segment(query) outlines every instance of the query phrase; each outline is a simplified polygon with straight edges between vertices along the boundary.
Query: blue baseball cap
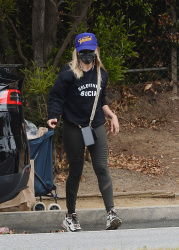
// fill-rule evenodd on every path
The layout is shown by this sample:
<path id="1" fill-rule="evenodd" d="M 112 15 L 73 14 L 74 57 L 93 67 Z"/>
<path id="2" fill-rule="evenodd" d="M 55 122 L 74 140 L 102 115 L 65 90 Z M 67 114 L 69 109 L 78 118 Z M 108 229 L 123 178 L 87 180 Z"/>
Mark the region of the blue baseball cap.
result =
<path id="1" fill-rule="evenodd" d="M 94 34 L 92 33 L 82 33 L 78 35 L 77 34 L 75 41 L 75 47 L 77 52 L 78 52 L 85 49 L 92 50 L 94 51 L 97 47 L 97 40 Z"/>

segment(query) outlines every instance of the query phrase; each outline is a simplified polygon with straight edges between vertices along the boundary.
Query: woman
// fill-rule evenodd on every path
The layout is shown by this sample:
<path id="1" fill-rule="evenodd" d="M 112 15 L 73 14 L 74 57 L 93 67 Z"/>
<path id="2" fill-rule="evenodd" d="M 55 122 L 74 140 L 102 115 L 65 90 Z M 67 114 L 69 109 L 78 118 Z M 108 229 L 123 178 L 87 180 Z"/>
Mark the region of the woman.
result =
<path id="1" fill-rule="evenodd" d="M 99 49 L 97 45 L 97 40 L 94 34 L 90 33 L 80 33 L 75 40 L 75 49 L 73 53 L 72 61 L 61 69 L 59 73 L 56 81 L 49 95 L 49 115 L 47 123 L 50 128 L 54 129 L 61 115 L 63 118 L 63 140 L 69 164 L 69 175 L 66 182 L 66 199 L 68 211 L 62 225 L 67 231 L 77 232 L 82 230 L 75 213 L 77 194 L 81 176 L 83 171 L 84 155 L 85 146 L 81 128 L 91 125 L 96 135 L 95 143 L 88 146 L 91 157 L 94 170 L 98 179 L 99 188 L 102 195 L 107 213 L 107 221 L 106 228 L 107 230 L 116 229 L 121 225 L 122 221 L 117 215 L 114 208 L 112 182 L 108 171 L 107 160 L 107 138 L 104 125 L 105 121 L 105 115 L 111 118 L 111 131 L 116 135 L 119 131 L 119 125 L 117 117 L 109 108 L 106 103 L 105 97 L 106 93 L 106 87 L 108 79 L 108 75 L 101 62 L 99 55 Z M 98 80 L 101 85 L 100 91 L 94 118 L 90 125 L 90 118 L 97 90 Z"/>

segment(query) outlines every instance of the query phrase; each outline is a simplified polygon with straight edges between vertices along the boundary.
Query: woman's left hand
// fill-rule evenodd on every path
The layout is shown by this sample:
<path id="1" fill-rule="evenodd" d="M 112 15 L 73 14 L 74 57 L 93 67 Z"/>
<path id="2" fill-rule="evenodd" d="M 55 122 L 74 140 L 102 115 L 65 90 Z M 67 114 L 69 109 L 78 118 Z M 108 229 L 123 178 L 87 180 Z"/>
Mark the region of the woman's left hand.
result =
<path id="1" fill-rule="evenodd" d="M 119 124 L 117 116 L 114 114 L 113 115 L 111 119 L 111 132 L 114 133 L 114 136 L 118 134 L 119 132 Z"/>
<path id="2" fill-rule="evenodd" d="M 111 111 L 108 105 L 104 105 L 102 108 L 104 112 L 104 113 L 106 116 L 111 118 L 111 132 L 114 133 L 114 136 L 119 133 L 119 124 L 117 116 Z"/>

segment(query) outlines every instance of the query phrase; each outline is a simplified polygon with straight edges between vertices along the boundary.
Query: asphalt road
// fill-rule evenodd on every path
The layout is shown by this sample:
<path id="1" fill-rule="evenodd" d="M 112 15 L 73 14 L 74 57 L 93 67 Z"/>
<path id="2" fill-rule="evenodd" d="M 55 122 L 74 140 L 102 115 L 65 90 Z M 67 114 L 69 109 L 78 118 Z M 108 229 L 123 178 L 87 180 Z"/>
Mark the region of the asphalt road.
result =
<path id="1" fill-rule="evenodd" d="M 171 227 L 166 228 L 159 228 L 137 229 L 121 229 L 114 231 L 86 231 L 78 233 L 50 233 L 28 234 L 20 234 L 4 235 L 0 235 L 0 250 L 12 250 L 16 249 L 21 250 L 32 250 L 36 249 L 51 250 L 93 250 L 137 250 L 145 248 L 145 249 L 170 248 L 179 248 L 179 227 Z"/>

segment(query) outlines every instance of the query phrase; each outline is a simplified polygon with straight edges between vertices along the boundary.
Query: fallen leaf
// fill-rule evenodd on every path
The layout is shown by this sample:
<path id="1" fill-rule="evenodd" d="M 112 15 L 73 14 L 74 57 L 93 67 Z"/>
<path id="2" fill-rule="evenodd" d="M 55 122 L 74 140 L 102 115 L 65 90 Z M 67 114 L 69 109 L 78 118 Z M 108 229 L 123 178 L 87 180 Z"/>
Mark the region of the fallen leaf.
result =
<path id="1" fill-rule="evenodd" d="M 150 84 L 147 84 L 144 89 L 144 92 L 151 88 L 153 86 L 151 82 Z"/>

